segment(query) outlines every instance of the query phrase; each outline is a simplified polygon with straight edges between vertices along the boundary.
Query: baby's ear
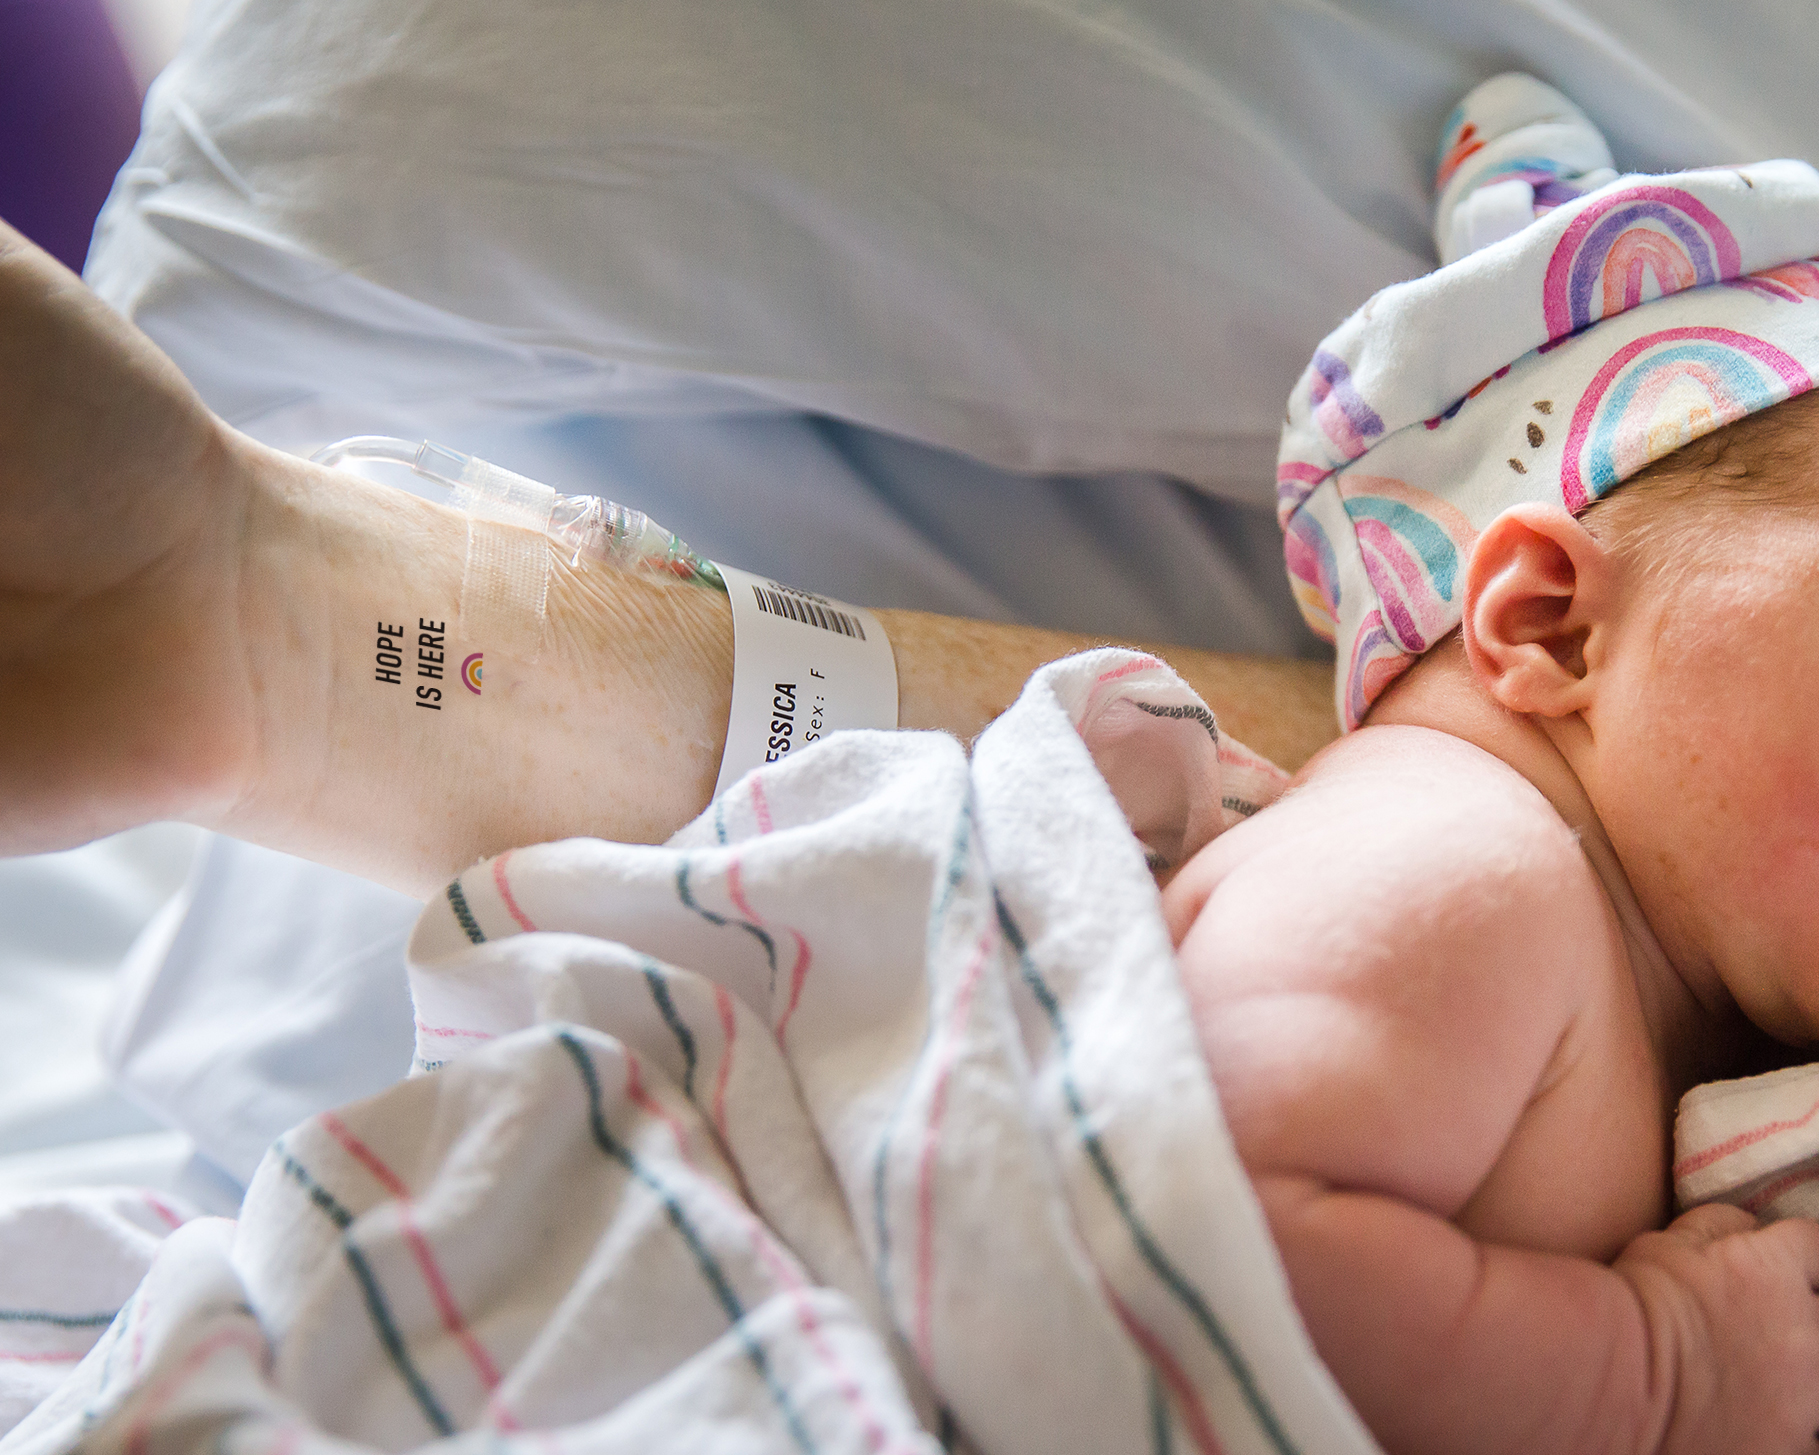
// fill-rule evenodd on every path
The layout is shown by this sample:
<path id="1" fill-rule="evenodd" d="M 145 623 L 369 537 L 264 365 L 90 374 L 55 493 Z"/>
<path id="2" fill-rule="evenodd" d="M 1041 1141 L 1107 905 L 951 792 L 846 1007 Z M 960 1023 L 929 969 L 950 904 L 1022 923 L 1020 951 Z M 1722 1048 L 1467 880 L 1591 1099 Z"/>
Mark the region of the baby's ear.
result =
<path id="1" fill-rule="evenodd" d="M 1508 509 L 1478 536 L 1467 567 L 1464 638 L 1474 677 L 1498 703 L 1513 712 L 1561 718 L 1590 704 L 1617 600 L 1618 566 L 1610 552 L 1562 507 L 1533 502 Z"/>

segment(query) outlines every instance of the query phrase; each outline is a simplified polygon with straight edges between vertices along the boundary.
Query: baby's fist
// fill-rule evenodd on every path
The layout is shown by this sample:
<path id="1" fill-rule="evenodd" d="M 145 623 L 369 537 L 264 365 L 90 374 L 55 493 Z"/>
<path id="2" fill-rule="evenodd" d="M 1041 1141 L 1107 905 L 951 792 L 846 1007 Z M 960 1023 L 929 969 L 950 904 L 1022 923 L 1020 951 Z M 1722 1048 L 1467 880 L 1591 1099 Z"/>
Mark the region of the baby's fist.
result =
<path id="1" fill-rule="evenodd" d="M 1742 1209 L 1716 1203 L 1692 1209 L 1663 1230 L 1638 1236 L 1613 1265 L 1635 1290 L 1643 1310 L 1651 1346 L 1650 1439 L 1641 1447 L 1666 1455 L 1814 1455 L 1819 1426 L 1819 1223 L 1794 1218 L 1763 1227 Z"/>

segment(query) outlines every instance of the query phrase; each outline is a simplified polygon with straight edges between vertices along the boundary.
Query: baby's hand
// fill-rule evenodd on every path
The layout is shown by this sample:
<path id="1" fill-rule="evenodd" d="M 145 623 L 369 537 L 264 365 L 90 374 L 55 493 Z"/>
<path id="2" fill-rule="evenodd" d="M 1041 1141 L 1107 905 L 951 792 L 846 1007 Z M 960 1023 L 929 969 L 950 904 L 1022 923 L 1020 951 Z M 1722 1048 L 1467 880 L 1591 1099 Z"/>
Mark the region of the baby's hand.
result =
<path id="1" fill-rule="evenodd" d="M 1819 1428 L 1819 1223 L 1795 1218 L 1761 1228 L 1751 1214 L 1727 1205 L 1706 1205 L 1684 1214 L 1663 1231 L 1644 1234 L 1633 1241 L 1613 1266 L 1635 1289 L 1646 1316 L 1652 1348 L 1653 1398 L 1660 1408 L 1654 1449 L 1662 1455 L 1815 1451 Z"/>

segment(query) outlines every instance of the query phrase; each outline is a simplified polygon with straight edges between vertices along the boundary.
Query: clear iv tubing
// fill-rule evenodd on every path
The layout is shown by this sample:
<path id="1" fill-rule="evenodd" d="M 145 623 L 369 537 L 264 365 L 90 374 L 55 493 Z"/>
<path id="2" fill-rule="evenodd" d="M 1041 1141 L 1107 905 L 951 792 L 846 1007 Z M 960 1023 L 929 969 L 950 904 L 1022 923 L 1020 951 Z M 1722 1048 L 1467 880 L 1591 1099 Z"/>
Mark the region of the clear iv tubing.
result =
<path id="1" fill-rule="evenodd" d="M 548 536 L 572 552 L 572 565 L 585 559 L 620 568 L 660 574 L 726 591 L 719 569 L 641 511 L 595 496 L 565 496 L 551 491 L 552 501 L 545 524 L 540 503 L 534 515 Z M 546 488 L 479 459 L 426 441 L 417 444 L 386 436 L 355 436 L 330 445 L 311 456 L 312 463 L 331 468 L 347 461 L 385 461 L 399 464 L 464 496 L 516 505 L 533 496 L 541 502 Z M 533 512 L 525 511 L 527 525 Z"/>

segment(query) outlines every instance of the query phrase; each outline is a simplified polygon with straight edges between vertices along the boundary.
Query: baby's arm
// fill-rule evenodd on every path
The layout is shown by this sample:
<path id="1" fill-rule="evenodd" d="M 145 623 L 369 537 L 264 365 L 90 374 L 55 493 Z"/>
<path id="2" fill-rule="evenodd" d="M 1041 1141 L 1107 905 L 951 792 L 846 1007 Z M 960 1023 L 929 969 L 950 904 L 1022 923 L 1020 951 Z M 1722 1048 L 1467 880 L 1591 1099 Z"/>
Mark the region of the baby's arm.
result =
<path id="1" fill-rule="evenodd" d="M 1316 1345 L 1373 1430 L 1392 1452 L 1811 1450 L 1819 1414 L 1819 1228 L 1790 1223 L 1757 1233 L 1746 1214 L 1711 1208 L 1635 1240 L 1611 1268 L 1599 1262 L 1660 1215 L 1660 1087 L 1622 1058 L 1641 1016 L 1612 917 L 1575 841 L 1530 787 L 1476 750 L 1437 734 L 1401 729 L 1368 733 L 1332 751 L 1297 794 L 1209 847 L 1164 894 L 1208 1062 Z M 1612 1145 L 1639 1151 L 1611 1175 Z M 1612 1138 L 1626 1114 L 1640 1131 Z"/>
<path id="2" fill-rule="evenodd" d="M 1388 1452 L 1460 1455 L 1600 1455 L 1604 1453 L 1686 1455 L 1812 1450 L 1819 1417 L 1819 1326 L 1812 1289 L 1819 1284 L 1819 1227 L 1797 1219 L 1758 1230 L 1750 1215 L 1724 1205 L 1695 1209 L 1663 1232 L 1643 1234 L 1610 1269 L 1592 1260 L 1480 1243 L 1436 1215 L 1390 1196 L 1336 1190 L 1309 1176 L 1263 1175 L 1255 1182 L 1304 1317 L 1324 1359 Z"/>

